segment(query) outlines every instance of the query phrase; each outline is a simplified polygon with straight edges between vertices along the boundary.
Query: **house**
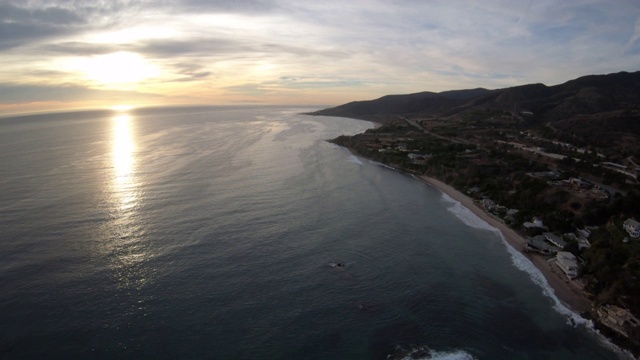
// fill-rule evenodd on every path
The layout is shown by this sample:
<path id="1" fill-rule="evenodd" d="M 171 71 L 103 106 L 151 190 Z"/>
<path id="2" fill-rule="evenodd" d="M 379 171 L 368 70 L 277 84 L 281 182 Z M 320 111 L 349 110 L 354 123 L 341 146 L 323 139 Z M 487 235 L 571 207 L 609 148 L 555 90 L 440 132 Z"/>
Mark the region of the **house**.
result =
<path id="1" fill-rule="evenodd" d="M 477 186 L 475 186 L 467 190 L 467 193 L 470 195 L 477 193 L 478 193 L 482 190 Z"/>
<path id="2" fill-rule="evenodd" d="M 629 310 L 611 305 L 604 305 L 597 309 L 597 314 L 601 322 L 605 325 L 626 337 L 629 337 L 629 330 L 636 329 L 640 326 L 640 322 Z"/>
<path id="3" fill-rule="evenodd" d="M 631 218 L 626 220 L 623 224 L 623 228 L 627 231 L 632 238 L 639 238 L 640 236 L 640 223 L 634 219 L 631 219 Z"/>
<path id="4" fill-rule="evenodd" d="M 580 251 L 584 250 L 582 249 L 587 249 L 591 247 L 591 246 L 590 242 L 586 239 L 584 238 L 580 238 L 578 242 L 578 246 Z"/>
<path id="5" fill-rule="evenodd" d="M 564 249 L 567 244 L 561 237 L 555 234 L 550 232 L 547 232 L 543 234 L 543 235 L 546 240 L 561 249 Z"/>
<path id="6" fill-rule="evenodd" d="M 411 159 L 412 163 L 422 165 L 426 164 L 431 155 L 425 155 L 413 153 L 409 153 L 408 156 Z"/>
<path id="7" fill-rule="evenodd" d="M 560 251 L 556 255 L 556 262 L 566 275 L 570 279 L 574 279 L 578 274 L 578 266 L 576 257 L 572 253 Z"/>
<path id="8" fill-rule="evenodd" d="M 547 229 L 547 228 L 540 219 L 534 217 L 531 222 L 524 222 L 523 225 L 526 229 L 540 228 L 541 229 Z"/>
<path id="9" fill-rule="evenodd" d="M 540 235 L 528 239 L 527 243 L 525 247 L 525 251 L 532 252 L 536 252 L 545 255 L 552 255 L 553 251 L 552 247 L 546 242 L 544 237 Z"/>
<path id="10" fill-rule="evenodd" d="M 568 180 L 570 184 L 576 187 L 583 189 L 588 189 L 591 187 L 591 183 L 582 179 L 576 178 L 571 178 Z"/>
<path id="11" fill-rule="evenodd" d="M 495 209 L 496 207 L 496 203 L 490 199 L 486 198 L 480 201 L 481 205 L 487 210 L 490 211 Z"/>
<path id="12" fill-rule="evenodd" d="M 590 236 L 591 232 L 590 230 L 585 228 L 586 229 L 577 229 L 577 233 L 582 237 L 587 238 Z"/>

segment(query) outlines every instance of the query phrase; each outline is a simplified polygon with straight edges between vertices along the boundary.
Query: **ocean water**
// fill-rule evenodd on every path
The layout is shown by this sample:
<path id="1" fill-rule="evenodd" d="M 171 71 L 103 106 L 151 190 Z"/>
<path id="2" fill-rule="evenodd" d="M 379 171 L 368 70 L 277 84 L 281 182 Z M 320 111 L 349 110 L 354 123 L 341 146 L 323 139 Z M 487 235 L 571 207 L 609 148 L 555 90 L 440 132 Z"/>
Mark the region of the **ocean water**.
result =
<path id="1" fill-rule="evenodd" d="M 0 119 L 0 359 L 114 358 L 123 359 L 201 358 L 220 359 L 378 359 L 415 357 L 441 359 L 616 359 L 621 357 L 582 319 L 557 301 L 539 273 L 516 251 L 508 247 L 497 232 L 450 198 L 406 175 L 364 159 L 325 141 L 342 134 L 355 134 L 373 126 L 367 121 L 298 115 L 311 109 L 283 107 L 185 107 L 114 112 L 81 112 Z"/>

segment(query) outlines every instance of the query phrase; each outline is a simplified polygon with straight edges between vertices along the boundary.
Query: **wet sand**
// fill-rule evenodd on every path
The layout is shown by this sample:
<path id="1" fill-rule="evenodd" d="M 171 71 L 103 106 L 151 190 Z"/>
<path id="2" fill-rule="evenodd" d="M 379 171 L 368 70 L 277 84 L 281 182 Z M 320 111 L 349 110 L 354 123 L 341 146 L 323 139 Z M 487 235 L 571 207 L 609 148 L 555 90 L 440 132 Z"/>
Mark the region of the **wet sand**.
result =
<path id="1" fill-rule="evenodd" d="M 585 297 L 577 282 L 568 279 L 554 261 L 548 262 L 548 258 L 537 254 L 524 254 L 543 274 L 559 300 L 568 308 L 577 313 L 583 313 L 589 310 L 591 302 Z M 526 245 L 526 241 L 522 236 L 495 217 L 485 212 L 474 200 L 441 181 L 425 176 L 417 176 L 416 178 L 430 185 L 454 199 L 473 212 L 474 214 L 501 231 L 508 244 L 518 251 L 522 251 Z"/>

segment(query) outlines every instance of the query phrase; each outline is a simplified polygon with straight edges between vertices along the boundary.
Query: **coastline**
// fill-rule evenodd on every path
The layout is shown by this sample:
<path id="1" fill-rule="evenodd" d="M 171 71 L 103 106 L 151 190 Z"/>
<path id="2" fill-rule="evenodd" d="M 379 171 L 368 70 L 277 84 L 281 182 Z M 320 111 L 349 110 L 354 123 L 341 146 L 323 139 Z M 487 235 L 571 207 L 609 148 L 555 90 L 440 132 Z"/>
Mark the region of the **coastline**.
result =
<path id="1" fill-rule="evenodd" d="M 578 314 L 582 314 L 588 312 L 591 308 L 591 303 L 582 292 L 574 281 L 570 281 L 554 263 L 549 263 L 545 257 L 533 254 L 524 254 L 542 273 L 555 294 L 562 304 L 572 311 Z M 451 186 L 439 180 L 423 175 L 415 175 L 415 178 L 431 186 L 455 200 L 459 202 L 471 211 L 477 216 L 499 230 L 502 234 L 509 246 L 520 252 L 526 244 L 526 240 L 518 233 L 483 210 L 475 203 L 473 199 L 460 192 Z"/>

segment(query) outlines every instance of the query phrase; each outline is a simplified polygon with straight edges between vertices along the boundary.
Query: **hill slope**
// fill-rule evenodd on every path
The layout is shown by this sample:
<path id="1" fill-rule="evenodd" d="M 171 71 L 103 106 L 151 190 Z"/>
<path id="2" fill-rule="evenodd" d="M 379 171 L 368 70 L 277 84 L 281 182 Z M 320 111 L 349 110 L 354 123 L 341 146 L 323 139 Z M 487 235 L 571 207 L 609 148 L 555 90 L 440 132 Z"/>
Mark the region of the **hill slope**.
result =
<path id="1" fill-rule="evenodd" d="M 494 90 L 480 88 L 467 90 L 457 90 L 438 93 L 426 92 L 403 95 L 389 95 L 374 100 L 353 102 L 312 113 L 316 115 L 350 117 L 384 122 L 385 118 L 393 115 L 410 116 L 444 117 L 481 109 L 501 110 L 517 113 L 525 111 L 534 113 L 536 120 L 544 122 L 563 120 L 579 115 L 587 115 L 620 111 L 637 111 L 640 106 L 640 72 L 629 73 L 622 72 L 614 74 L 586 76 L 550 87 L 543 84 L 532 84 Z"/>

